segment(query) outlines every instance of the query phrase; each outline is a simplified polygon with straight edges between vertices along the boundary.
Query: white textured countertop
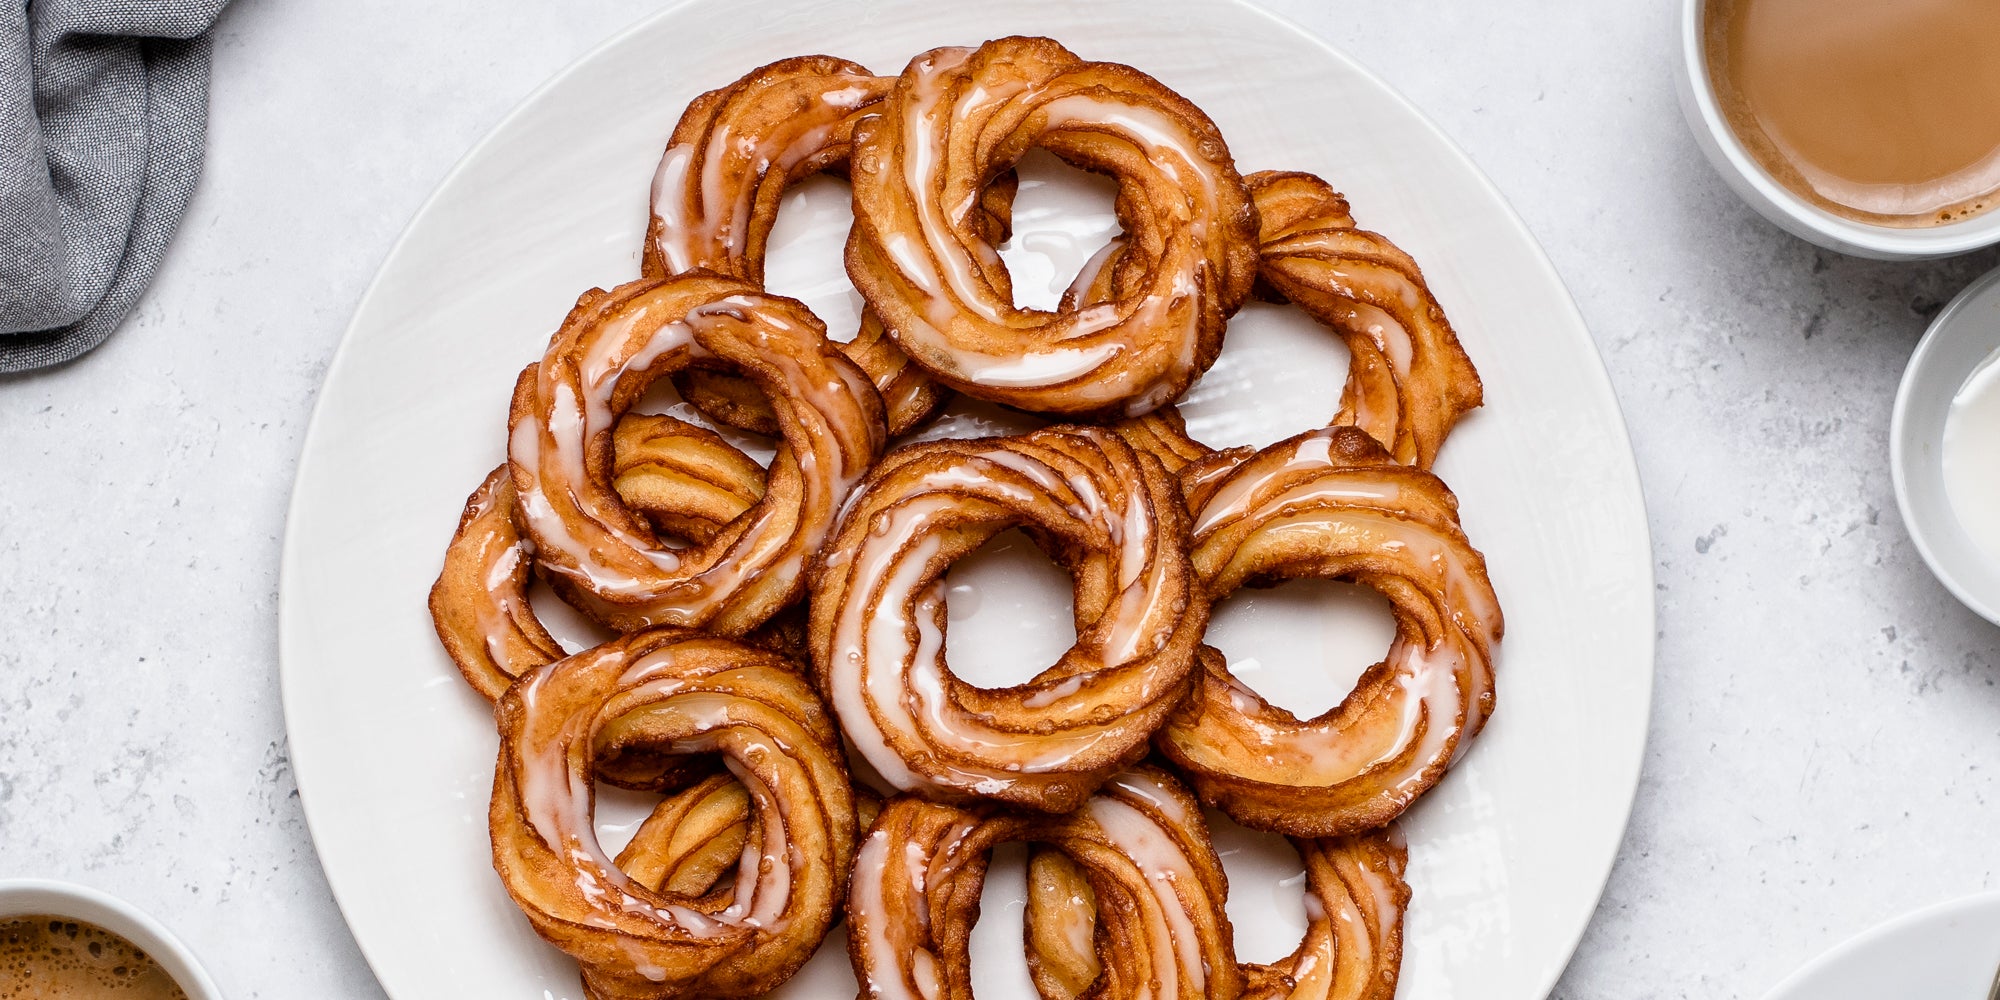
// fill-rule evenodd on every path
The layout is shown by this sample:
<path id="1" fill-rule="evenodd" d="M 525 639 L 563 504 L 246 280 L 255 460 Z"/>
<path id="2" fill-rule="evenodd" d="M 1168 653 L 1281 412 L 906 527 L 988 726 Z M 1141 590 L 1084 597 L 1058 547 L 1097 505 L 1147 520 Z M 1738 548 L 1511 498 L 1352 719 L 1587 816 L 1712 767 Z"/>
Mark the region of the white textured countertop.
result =
<path id="1" fill-rule="evenodd" d="M 1273 2 L 1386 78 L 1473 155 L 1541 239 L 1590 322 L 1627 415 L 1647 490 L 1659 583 L 1658 675 L 1645 776 L 1618 867 L 1557 997 L 1755 997 L 1822 948 L 1889 915 L 1996 884 L 1992 799 L 2000 790 L 2000 632 L 1963 609 L 1928 575 L 1902 529 L 1886 469 L 1888 412 L 1902 364 L 1931 313 L 2000 257 L 1990 252 L 1939 264 L 1876 264 L 1820 252 L 1762 222 L 1730 195 L 1687 137 L 1672 92 L 1676 2 Z M 156 285 L 109 344 L 62 371 L 0 381 L 0 875 L 73 878 L 135 899 L 188 938 L 232 997 L 380 996 L 329 895 L 304 828 L 288 764 L 275 668 L 276 580 L 285 505 L 311 401 L 353 305 L 404 223 L 455 159 L 544 77 L 657 4 L 635 0 L 445 0 L 423 4 L 240 0 L 218 28 L 208 171 Z"/>

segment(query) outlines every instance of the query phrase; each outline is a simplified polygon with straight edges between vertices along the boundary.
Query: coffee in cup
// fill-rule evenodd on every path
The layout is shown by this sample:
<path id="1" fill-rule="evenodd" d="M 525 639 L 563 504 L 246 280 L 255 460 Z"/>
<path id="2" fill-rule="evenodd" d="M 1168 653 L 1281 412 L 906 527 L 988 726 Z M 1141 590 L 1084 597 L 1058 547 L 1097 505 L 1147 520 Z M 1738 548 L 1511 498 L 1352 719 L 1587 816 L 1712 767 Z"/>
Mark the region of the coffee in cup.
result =
<path id="1" fill-rule="evenodd" d="M 1904 227 L 1947 225 L 2000 206 L 2000 0 L 1708 0 L 1704 12 L 1704 52 L 1717 105 L 1750 155 L 1773 180 L 1814 205 L 1836 215 L 1871 224 Z"/>
<path id="2" fill-rule="evenodd" d="M 88 922 L 58 916 L 32 915 L 0 918 L 0 1000 L 108 1000 L 186 1000 L 184 991 L 152 957 L 123 937 Z"/>

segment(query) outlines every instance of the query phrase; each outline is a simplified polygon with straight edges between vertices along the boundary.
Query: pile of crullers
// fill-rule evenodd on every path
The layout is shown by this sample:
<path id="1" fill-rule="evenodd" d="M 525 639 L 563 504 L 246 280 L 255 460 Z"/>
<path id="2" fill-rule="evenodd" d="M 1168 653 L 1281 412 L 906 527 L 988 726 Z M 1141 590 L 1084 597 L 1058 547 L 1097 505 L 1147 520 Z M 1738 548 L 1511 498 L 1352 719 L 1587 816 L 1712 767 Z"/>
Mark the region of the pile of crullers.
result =
<path id="1" fill-rule="evenodd" d="M 1456 419 L 1482 401 L 1478 376 L 1410 257 L 1353 221 L 1344 197 L 1308 173 L 1238 174 L 1223 137 L 1201 109 L 1135 68 L 1081 59 L 1050 39 L 1018 37 L 922 53 L 896 78 L 824 55 L 785 59 L 695 99 L 678 123 L 654 179 L 642 278 L 584 294 L 513 391 L 505 462 L 472 495 L 429 604 L 444 646 L 473 686 L 496 703 L 500 743 L 490 815 L 495 870 L 539 934 L 577 960 L 593 998 L 753 997 L 792 977 L 841 917 L 864 998 L 971 998 L 968 945 L 991 849 L 1010 840 L 1031 845 L 1025 960 L 1044 998 L 1390 997 L 1400 966 L 1405 850 L 1392 822 L 1463 754 L 1493 708 L 1492 659 L 1503 621 L 1481 557 L 1460 530 L 1455 496 L 1428 470 Z M 1303 577 L 1349 580 L 1382 592 L 1394 607 L 1395 644 L 1336 709 L 1303 721 L 1233 679 L 1225 655 L 1202 642 L 1211 604 L 1238 588 Z M 1172 405 L 1217 356 L 1228 320 L 1251 295 L 1295 304 L 1345 342 L 1353 358 L 1334 421 L 1266 448 L 1214 451 L 1190 439 Z M 1076 644 L 1028 682 L 999 690 L 967 685 L 944 663 L 946 569 L 1008 528 L 1020 528 L 1074 579 Z M 1054 310 L 1019 308 L 996 248 L 1008 238 L 1016 162 L 1033 147 L 1116 181 L 1123 234 L 1090 262 Z M 765 244 L 786 186 L 821 171 L 846 174 L 855 212 L 844 263 L 867 305 L 857 336 L 840 344 L 801 303 L 762 290 Z M 1294 954 L 1270 966 L 1238 962 L 1203 806 L 1292 840 L 1305 865 L 1310 929 Z M 957 392 L 1056 421 L 1023 436 L 897 443 Z M 593 788 L 598 781 L 664 795 L 631 842 L 613 857 L 595 836 Z M 631 407 L 661 377 L 711 421 L 776 438 L 768 470 L 705 427 Z M 570 655 L 535 618 L 527 593 L 535 579 L 618 637 Z"/>

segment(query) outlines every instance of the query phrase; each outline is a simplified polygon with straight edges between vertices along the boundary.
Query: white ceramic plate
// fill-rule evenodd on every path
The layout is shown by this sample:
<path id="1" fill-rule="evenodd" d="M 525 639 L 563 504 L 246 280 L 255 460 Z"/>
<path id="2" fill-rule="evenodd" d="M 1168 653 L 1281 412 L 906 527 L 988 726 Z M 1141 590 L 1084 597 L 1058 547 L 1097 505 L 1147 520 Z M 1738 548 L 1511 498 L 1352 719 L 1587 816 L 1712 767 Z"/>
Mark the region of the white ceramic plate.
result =
<path id="1" fill-rule="evenodd" d="M 1821 955 L 1767 993 L 1764 1000 L 1883 1000 L 1894 996 L 1929 1000 L 1991 1000 L 2000 964 L 2000 893 L 1986 892 L 1913 912 L 1868 930 Z"/>
<path id="2" fill-rule="evenodd" d="M 494 746 L 487 707 L 460 681 L 432 635 L 424 598 L 466 493 L 500 460 L 508 389 L 581 290 L 634 277 L 648 182 L 665 136 L 689 98 L 783 55 L 829 51 L 893 73 L 921 49 L 1018 33 L 1052 34 L 1085 56 L 1138 64 L 1193 99 L 1219 122 L 1242 167 L 1316 170 L 1348 193 L 1363 224 L 1388 233 L 1419 260 L 1485 378 L 1487 403 L 1449 441 L 1438 470 L 1460 493 L 1467 532 L 1487 554 L 1507 616 L 1496 718 L 1458 769 L 1405 820 L 1413 855 L 1404 998 L 1540 999 L 1559 974 L 1590 915 L 1617 849 L 1638 776 L 1647 718 L 1653 639 L 1650 551 L 1637 479 L 1618 410 L 1586 329 L 1539 248 L 1480 173 L 1411 107 L 1356 65 L 1301 31 L 1249 6 L 1193 0 L 1052 0 L 957 7 L 917 1 L 765 4 L 752 17 L 727 0 L 702 0 L 665 11 L 593 52 L 530 98 L 464 160 L 415 219 L 366 296 L 330 369 L 299 467 L 282 574 L 281 661 L 293 760 L 310 825 L 331 885 L 362 949 L 395 1000 L 577 997 L 574 966 L 537 940 L 490 872 L 485 818 Z M 1223 358 L 1184 405 L 1195 434 L 1212 444 L 1267 443 L 1328 419 L 1345 355 L 1324 332 L 1278 306 L 1253 306 L 1233 323 Z M 1256 685 L 1297 710 L 1324 708 L 1387 643 L 1380 601 L 1298 584 L 1228 602 L 1211 633 Z M 952 577 L 953 664 L 972 680 L 1029 674 L 1068 641 L 1059 578 L 1022 551 L 985 553 Z M 1107 232 L 1104 189 L 1044 163 L 1030 165 L 1017 217 L 1016 283 L 1026 296 Z M 1224 828 L 1218 835 L 1235 886 L 1230 909 L 1244 959 L 1272 960 L 1292 947 L 1303 924 L 1295 858 L 1277 840 Z M 849 330 L 854 310 L 838 266 L 843 187 L 823 180 L 796 191 L 780 220 L 770 282 Z M 1018 877 L 1005 857 L 996 869 L 974 953 L 983 997 L 1027 1000 L 1019 953 Z M 852 989 L 839 947 L 827 947 L 786 994 L 837 997 Z M 639 804 L 607 796 L 603 827 L 615 838 Z M 978 427 L 992 412 L 970 410 L 953 427 Z"/>

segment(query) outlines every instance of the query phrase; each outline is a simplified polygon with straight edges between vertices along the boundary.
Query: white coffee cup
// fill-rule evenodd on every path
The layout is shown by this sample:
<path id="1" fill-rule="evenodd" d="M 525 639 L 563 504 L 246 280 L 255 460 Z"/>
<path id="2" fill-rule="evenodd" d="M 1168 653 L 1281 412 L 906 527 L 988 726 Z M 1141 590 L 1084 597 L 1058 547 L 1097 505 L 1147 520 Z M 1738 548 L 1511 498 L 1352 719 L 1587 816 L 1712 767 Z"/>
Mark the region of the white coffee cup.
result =
<path id="1" fill-rule="evenodd" d="M 1772 178 L 1751 156 L 1718 106 L 1706 62 L 1705 25 L 1706 0 L 1684 0 L 1681 15 L 1682 55 L 1675 63 L 1682 111 L 1699 146 L 1726 183 L 1755 211 L 1782 229 L 1819 246 L 1853 256 L 1889 260 L 1911 260 L 1946 257 L 2000 244 L 2000 210 L 1985 212 L 1963 220 L 1937 226 L 1905 228 L 1872 224 L 1837 216 L 1796 195 Z"/>
<path id="2" fill-rule="evenodd" d="M 159 922 L 130 904 L 95 889 L 52 880 L 16 879 L 0 881 L 0 918 L 47 915 L 91 923 L 125 939 L 154 959 L 191 1000 L 222 1000 L 222 994 L 191 951 Z"/>

